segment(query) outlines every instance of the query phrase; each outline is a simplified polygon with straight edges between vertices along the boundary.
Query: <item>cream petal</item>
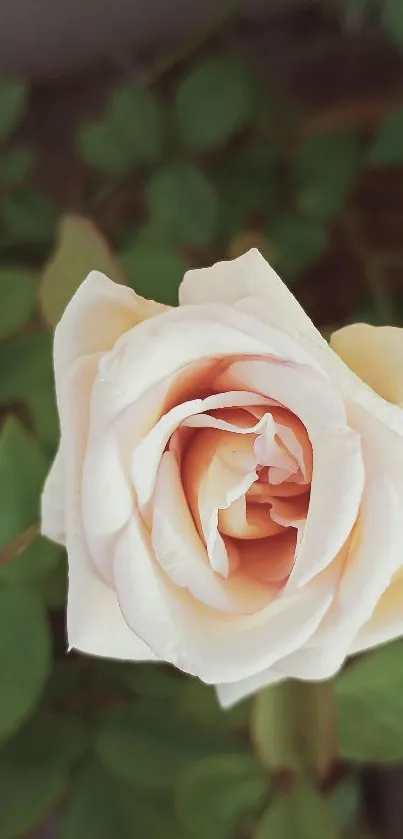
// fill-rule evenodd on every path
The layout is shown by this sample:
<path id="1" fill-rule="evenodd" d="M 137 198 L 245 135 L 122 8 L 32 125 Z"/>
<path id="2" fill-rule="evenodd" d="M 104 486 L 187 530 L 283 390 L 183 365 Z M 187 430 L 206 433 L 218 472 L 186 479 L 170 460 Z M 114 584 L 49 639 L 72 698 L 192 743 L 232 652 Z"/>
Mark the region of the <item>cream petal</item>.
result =
<path id="1" fill-rule="evenodd" d="M 266 400 L 262 397 L 239 392 L 228 392 L 186 402 L 176 406 L 162 416 L 151 430 L 136 446 L 131 457 L 131 474 L 140 510 L 145 510 L 151 499 L 154 489 L 157 471 L 160 459 L 169 439 L 179 425 L 190 418 L 195 418 L 190 423 L 184 423 L 192 427 L 199 427 L 204 424 L 212 428 L 214 421 L 212 417 L 200 417 L 200 421 L 196 421 L 196 415 L 209 410 L 254 404 L 266 404 Z M 216 424 L 215 427 L 230 427 L 224 423 L 220 426 Z"/>
<path id="2" fill-rule="evenodd" d="M 257 674 L 246 679 L 242 679 L 237 682 L 215 685 L 220 706 L 224 709 L 228 709 L 237 703 L 264 688 L 282 681 L 284 677 L 277 673 L 272 669 Z"/>
<path id="3" fill-rule="evenodd" d="M 219 510 L 227 507 L 246 493 L 256 478 L 256 459 L 251 435 L 243 435 L 214 428 L 203 429 L 192 441 L 183 460 L 182 469 L 183 484 L 187 500 L 197 527 L 205 542 L 212 567 L 226 578 L 229 572 L 228 558 L 224 542 L 218 531 L 218 520 Z"/>
<path id="4" fill-rule="evenodd" d="M 219 262 L 209 268 L 191 270 L 186 273 L 179 290 L 180 305 L 219 302 L 233 304 L 245 298 L 251 297 L 256 303 L 252 313 L 266 322 L 288 332 L 297 337 L 302 333 L 312 341 L 322 343 L 323 339 L 297 301 L 257 249 L 252 249 L 235 260 Z"/>
<path id="5" fill-rule="evenodd" d="M 371 628 L 375 629 L 372 640 L 386 641 L 390 631 L 390 638 L 396 637 L 398 627 L 402 625 L 399 610 L 398 598 L 394 599 L 390 623 L 384 621 L 380 633 L 375 632 L 377 610 L 403 566 L 403 533 L 401 525 L 403 518 L 403 487 L 401 477 L 403 473 L 403 440 L 360 406 L 354 404 L 349 411 L 352 424 L 358 429 L 363 440 L 364 461 L 367 478 L 357 528 L 346 548 L 343 571 L 334 601 L 324 621 L 311 640 L 311 646 L 298 658 L 296 654 L 278 667 L 286 675 L 307 678 L 327 678 L 339 669 L 347 655 L 371 646 Z M 366 643 L 366 627 L 368 627 L 368 637 Z"/>
<path id="6" fill-rule="evenodd" d="M 132 404 L 149 389 L 174 375 L 179 375 L 187 365 L 209 359 L 218 359 L 228 356 L 270 356 L 279 360 L 286 359 L 289 364 L 300 364 L 309 369 L 320 369 L 312 355 L 290 336 L 274 328 L 268 329 L 266 325 L 232 308 L 218 304 L 172 309 L 157 317 L 144 321 L 121 337 L 116 343 L 112 351 L 105 354 L 100 363 L 100 378 L 109 388 L 110 412 L 114 415 Z"/>
<path id="7" fill-rule="evenodd" d="M 62 446 L 60 445 L 50 471 L 46 479 L 42 493 L 41 504 L 41 533 L 53 541 L 63 545 L 65 544 L 65 477 L 64 460 Z"/>
<path id="8" fill-rule="evenodd" d="M 100 272 L 92 271 L 83 282 L 69 303 L 55 331 L 54 348 L 54 358 L 56 381 L 57 387 L 77 359 L 83 356 L 111 349 L 119 337 L 141 321 L 160 313 L 167 307 L 141 298 L 128 288 L 113 282 Z"/>
<path id="9" fill-rule="evenodd" d="M 111 559 L 117 534 L 129 519 L 133 508 L 132 490 L 127 476 L 116 430 L 113 426 L 100 435 L 90 424 L 86 453 L 84 458 L 81 491 L 81 506 L 83 526 L 87 545 L 97 567 L 107 583 L 112 585 L 113 577 Z"/>
<path id="10" fill-rule="evenodd" d="M 133 630 L 159 657 L 194 675 L 209 684 L 232 682 L 255 675 L 304 644 L 314 633 L 330 606 L 334 591 L 333 571 L 329 570 L 315 579 L 310 586 L 287 597 L 278 597 L 258 613 L 248 616 L 225 615 L 199 603 L 186 591 L 173 585 L 157 564 L 147 535 L 139 520 L 133 518 L 119 537 L 114 562 L 115 580 L 122 611 Z"/>
<path id="11" fill-rule="evenodd" d="M 228 368 L 217 376 L 213 384 L 215 390 L 220 391 L 241 389 L 250 391 L 275 400 L 283 405 L 296 415 L 306 428 L 313 445 L 316 436 L 322 436 L 325 430 L 346 425 L 346 412 L 344 404 L 337 389 L 326 375 L 305 366 L 284 364 L 268 359 L 244 359 L 231 363 Z"/>
<path id="12" fill-rule="evenodd" d="M 232 389 L 240 386 L 273 397 L 284 404 L 300 418 L 307 429 L 313 446 L 314 460 L 309 511 L 305 528 L 297 553 L 295 565 L 287 585 L 289 589 L 303 586 L 332 561 L 348 537 L 358 514 L 364 483 L 364 471 L 359 433 L 348 427 L 345 409 L 337 392 L 326 377 L 317 376 L 314 371 L 277 364 L 251 360 L 233 363 L 218 379 L 217 384 Z M 332 497 L 338 500 L 337 507 L 329 503 L 328 486 L 332 487 Z"/>
<path id="13" fill-rule="evenodd" d="M 343 632 L 349 644 L 354 642 L 355 635 L 370 618 L 380 599 L 391 583 L 394 577 L 403 567 L 403 532 L 401 524 L 403 520 L 403 440 L 359 406 L 350 406 L 351 420 L 362 436 L 367 480 L 357 530 L 350 547 L 348 559 L 335 604 L 339 610 L 334 625 L 340 629 L 340 622 L 344 623 Z"/>
<path id="14" fill-rule="evenodd" d="M 272 519 L 271 515 L 271 511 L 268 505 L 258 504 L 246 504 L 245 495 L 234 501 L 232 504 L 225 508 L 220 508 L 218 515 L 218 524 L 221 535 L 222 533 L 237 539 L 251 540 L 261 539 L 278 533 L 283 531 L 283 527 Z"/>
<path id="15" fill-rule="evenodd" d="M 115 592 L 104 583 L 97 573 L 87 549 L 81 518 L 80 500 L 82 464 L 86 449 L 89 420 L 89 395 L 97 370 L 97 357 L 87 358 L 78 361 L 64 380 L 60 396 L 60 417 L 65 459 L 66 518 L 66 542 L 69 566 L 69 585 L 67 615 L 67 628 L 69 647 L 95 655 L 134 660 L 154 660 L 155 656 L 144 643 L 132 633 L 122 615 Z"/>
<path id="16" fill-rule="evenodd" d="M 382 397 L 392 403 L 403 405 L 403 329 L 390 326 L 376 327 L 362 323 L 356 323 L 341 329 L 331 335 L 331 346 L 349 367 L 355 373 L 367 384 Z"/>
<path id="17" fill-rule="evenodd" d="M 171 453 L 166 451 L 162 457 L 158 473 L 154 502 L 154 510 L 152 534 L 152 545 L 158 562 L 175 585 L 188 589 L 195 598 L 209 607 L 227 612 L 246 614 L 253 613 L 267 605 L 276 591 L 266 586 L 259 585 L 235 572 L 225 581 L 213 571 L 208 561 L 206 549 L 196 531 L 188 508 L 183 490 L 179 465 Z"/>
<path id="18" fill-rule="evenodd" d="M 309 508 L 301 541 L 297 549 L 295 564 L 287 585 L 291 590 L 308 584 L 316 574 L 327 566 L 337 555 L 351 533 L 358 516 L 364 487 L 365 475 L 360 436 L 348 427 L 325 435 L 314 443 L 314 461 Z M 331 488 L 332 503 L 329 503 L 329 488 Z"/>
<path id="19" fill-rule="evenodd" d="M 403 635 L 403 574 L 400 570 L 397 575 L 393 578 L 391 583 L 382 596 L 369 619 L 359 632 L 349 650 L 349 654 L 353 654 L 390 641 L 393 639 Z"/>

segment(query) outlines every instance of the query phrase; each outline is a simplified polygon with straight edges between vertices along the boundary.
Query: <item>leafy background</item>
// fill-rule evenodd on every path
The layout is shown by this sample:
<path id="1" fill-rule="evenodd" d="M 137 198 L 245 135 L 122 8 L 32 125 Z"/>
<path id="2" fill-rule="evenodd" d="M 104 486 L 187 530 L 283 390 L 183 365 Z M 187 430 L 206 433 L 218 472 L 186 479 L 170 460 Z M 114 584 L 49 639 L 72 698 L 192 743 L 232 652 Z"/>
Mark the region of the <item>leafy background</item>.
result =
<path id="1" fill-rule="evenodd" d="M 0 839 L 27 836 L 73 839 L 360 839 L 401 836 L 401 820 L 393 833 L 403 758 L 403 642 L 397 641 L 350 664 L 330 685 L 285 684 L 266 691 L 226 713 L 220 711 L 213 690 L 164 666 L 113 663 L 65 652 L 66 558 L 62 550 L 38 536 L 38 497 L 58 441 L 51 358 L 52 329 L 79 282 L 94 267 L 160 301 L 176 304 L 178 285 L 186 268 L 238 255 L 254 245 L 260 248 L 327 334 L 333 327 L 357 318 L 376 323 L 402 323 L 403 225 L 403 6 L 400 0 L 337 0 L 315 7 L 315 17 L 297 22 L 311 34 L 317 27 L 338 33 L 344 45 L 374 26 L 390 66 L 401 69 L 392 88 L 385 92 L 385 60 L 378 65 L 383 88 L 364 66 L 365 95 L 348 101 L 349 71 L 339 101 L 324 102 L 334 88 L 331 75 L 311 75 L 308 86 L 287 84 L 267 72 L 263 54 L 240 39 L 236 9 L 229 5 L 173 52 L 102 80 L 89 99 L 63 81 L 46 90 L 30 86 L 29 81 L 4 79 L 0 84 L 0 753 Z M 333 67 L 334 57 L 324 49 L 325 67 Z M 340 58 L 336 78 L 344 78 Z"/>

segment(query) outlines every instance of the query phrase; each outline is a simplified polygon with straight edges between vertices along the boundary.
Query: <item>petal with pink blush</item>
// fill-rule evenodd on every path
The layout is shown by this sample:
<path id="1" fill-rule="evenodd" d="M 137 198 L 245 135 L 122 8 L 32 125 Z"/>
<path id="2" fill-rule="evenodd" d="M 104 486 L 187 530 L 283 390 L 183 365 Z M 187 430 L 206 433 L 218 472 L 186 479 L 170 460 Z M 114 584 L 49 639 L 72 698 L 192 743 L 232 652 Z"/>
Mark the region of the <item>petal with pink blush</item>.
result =
<path id="1" fill-rule="evenodd" d="M 136 445 L 131 458 L 131 474 L 140 509 L 144 510 L 151 499 L 153 494 L 159 461 L 171 436 L 181 423 L 190 418 L 195 421 L 187 423 L 193 427 L 204 424 L 211 427 L 214 421 L 210 416 L 198 423 L 196 415 L 206 411 L 224 408 L 237 407 L 250 404 L 256 401 L 265 404 L 265 399 L 262 397 L 240 392 L 233 393 L 227 392 L 222 394 L 216 394 L 205 398 L 186 402 L 175 407 L 162 416 L 146 436 Z"/>
<path id="2" fill-rule="evenodd" d="M 158 474 L 154 502 L 154 514 L 151 540 L 157 561 L 174 584 L 187 589 L 200 602 L 214 609 L 231 613 L 250 614 L 266 606 L 273 596 L 273 591 L 235 573 L 225 580 L 214 572 L 209 563 L 205 548 L 196 530 L 184 496 L 180 472 L 177 460 L 167 451 L 162 457 Z"/>
<path id="3" fill-rule="evenodd" d="M 273 520 L 284 526 L 288 526 L 297 527 L 304 523 L 308 515 L 310 497 L 308 491 L 303 494 L 286 498 L 272 498 L 271 509 L 271 515 Z"/>
<path id="4" fill-rule="evenodd" d="M 309 370 L 317 370 L 319 375 L 320 367 L 313 357 L 290 336 L 273 327 L 269 328 L 264 324 L 227 306 L 217 304 L 185 308 L 170 309 L 161 316 L 157 316 L 143 322 L 122 336 L 116 343 L 112 351 L 104 356 L 100 364 L 100 377 L 114 386 L 111 407 L 114 415 L 132 404 L 149 389 L 183 370 L 187 365 L 209 359 L 217 361 L 229 356 L 268 356 L 279 360 L 286 359 L 287 363 L 302 365 Z M 251 389 L 238 387 L 216 387 L 217 392 L 236 389 Z"/>
<path id="5" fill-rule="evenodd" d="M 242 389 L 276 400 L 296 415 L 307 431 L 312 444 L 316 436 L 322 435 L 328 428 L 334 426 L 338 427 L 346 425 L 346 410 L 339 393 L 327 376 L 305 366 L 293 365 L 266 359 L 245 359 L 231 363 L 218 377 L 213 384 L 215 390 L 220 391 Z"/>
<path id="6" fill-rule="evenodd" d="M 364 486 L 365 474 L 360 437 L 358 433 L 346 427 L 330 431 L 314 443 L 314 461 L 309 508 L 302 540 L 297 549 L 295 565 L 287 585 L 293 589 L 306 585 L 336 557 L 352 531 L 359 512 Z M 328 490 L 330 486 L 333 500 L 330 505 Z"/>
<path id="7" fill-rule="evenodd" d="M 219 508 L 218 519 L 218 527 L 221 534 L 225 534 L 238 539 L 252 540 L 264 538 L 282 532 L 283 527 L 272 519 L 269 506 L 261 504 L 246 504 L 245 495 L 235 500 L 228 508 Z"/>
<path id="8" fill-rule="evenodd" d="M 331 604 L 334 592 L 333 574 L 327 571 L 314 580 L 311 585 L 293 595 L 277 597 L 262 610 L 252 615 L 226 615 L 201 604 L 185 590 L 174 585 L 153 558 L 153 551 L 146 532 L 139 519 L 134 516 L 119 538 L 115 554 L 115 582 L 122 611 L 136 635 L 142 638 L 158 657 L 174 664 L 181 669 L 194 675 L 209 684 L 232 682 L 253 676 L 267 668 L 305 643 L 315 632 Z"/>
<path id="9" fill-rule="evenodd" d="M 278 585 L 284 582 L 291 572 L 295 559 L 295 553 L 297 538 L 295 528 L 289 528 L 279 534 L 266 538 L 258 539 L 238 545 L 241 557 L 241 566 L 247 575 L 255 579 L 268 584 Z"/>
<path id="10" fill-rule="evenodd" d="M 214 428 L 201 429 L 191 443 L 184 458 L 182 472 L 184 490 L 197 527 L 205 542 L 212 567 L 224 576 L 228 577 L 229 569 L 227 555 L 224 542 L 218 531 L 218 510 L 229 506 L 237 499 L 243 496 L 256 478 L 256 459 L 253 448 L 253 438 L 249 435 L 243 435 Z"/>

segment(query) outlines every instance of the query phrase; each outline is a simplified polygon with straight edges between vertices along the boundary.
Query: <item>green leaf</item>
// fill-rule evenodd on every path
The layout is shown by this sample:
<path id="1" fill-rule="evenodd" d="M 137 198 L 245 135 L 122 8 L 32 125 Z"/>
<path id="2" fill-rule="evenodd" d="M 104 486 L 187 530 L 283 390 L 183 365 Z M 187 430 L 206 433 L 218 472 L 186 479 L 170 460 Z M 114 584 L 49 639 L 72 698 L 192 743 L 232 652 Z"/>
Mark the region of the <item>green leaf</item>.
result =
<path id="1" fill-rule="evenodd" d="M 80 754 L 84 743 L 82 726 L 74 718 L 65 715 L 59 718 L 50 716 L 33 720 L 0 750 L 0 839 L 12 839 L 23 834 L 32 827 L 56 805 L 64 794 L 68 784 L 71 767 Z"/>
<path id="2" fill-rule="evenodd" d="M 95 169 L 107 175 L 123 175 L 138 163 L 152 163 L 159 159 L 163 150 L 164 128 L 161 108 L 153 94 L 145 88 L 132 85 L 120 88 L 116 91 L 102 120 L 96 121 L 84 127 L 78 136 L 82 158 Z"/>
<path id="3" fill-rule="evenodd" d="M 4 140 L 16 129 L 25 113 L 27 105 L 28 89 L 26 85 L 18 82 L 4 82 L 0 84 L 0 139 Z"/>
<path id="4" fill-rule="evenodd" d="M 368 157 L 369 163 L 374 166 L 400 166 L 403 162 L 403 108 L 393 112 L 385 121 L 381 126 Z"/>
<path id="5" fill-rule="evenodd" d="M 128 246 L 121 256 L 121 260 L 124 271 L 135 291 L 141 295 L 169 305 L 177 305 L 178 299 L 178 288 L 188 267 L 186 262 L 177 249 L 169 245 L 136 241 Z"/>
<path id="6" fill-rule="evenodd" d="M 123 678 L 124 683 L 135 693 L 140 696 L 155 699 L 173 700 L 180 696 L 184 685 L 184 681 L 176 671 L 162 664 L 148 663 L 144 664 L 131 664 L 125 671 Z"/>
<path id="7" fill-rule="evenodd" d="M 25 325 L 33 313 L 35 307 L 36 285 L 36 278 L 33 272 L 21 267 L 10 266 L 0 268 L 0 299 L 4 302 L 0 309 L 0 339 L 4 338 L 13 333 L 12 332 Z"/>
<path id="8" fill-rule="evenodd" d="M 228 730 L 248 726 L 250 717 L 251 705 L 252 700 L 245 700 L 236 704 L 232 709 L 224 711 L 219 705 L 215 689 L 211 686 L 205 684 L 194 678 L 185 678 L 181 684 L 181 689 L 178 706 L 180 710 L 197 721 L 199 725 L 203 725 L 210 728 L 215 727 Z"/>
<path id="9" fill-rule="evenodd" d="M 29 526 L 39 521 L 39 497 L 49 466 L 48 462 L 37 442 L 25 429 L 23 425 L 15 417 L 9 416 L 1 428 L 0 439 L 0 550 L 14 539 Z"/>
<path id="10" fill-rule="evenodd" d="M 69 214 L 62 217 L 59 222 L 57 239 L 54 250 L 44 270 L 40 291 L 40 303 L 42 312 L 47 322 L 53 326 L 58 322 L 67 304 L 81 283 L 92 270 L 97 270 L 106 274 L 109 278 L 118 282 L 124 282 L 124 276 L 106 240 L 90 219 L 76 215 Z"/>
<path id="11" fill-rule="evenodd" d="M 78 777 L 62 821 L 60 839 L 181 839 L 177 823 L 164 802 L 154 795 L 150 797 L 108 772 L 104 768 L 95 764 L 87 767 Z"/>
<path id="12" fill-rule="evenodd" d="M 339 211 L 348 194 L 354 185 L 357 176 L 359 159 L 357 136 L 351 133 L 332 132 L 319 135 L 305 142 L 299 149 L 295 158 L 292 173 L 297 196 L 297 206 L 300 211 L 310 217 L 320 219 L 330 219 Z"/>
<path id="13" fill-rule="evenodd" d="M 48 196 L 29 188 L 21 188 L 11 192 L 3 198 L 0 205 L 3 235 L 7 242 L 13 244 L 44 244 L 52 240 L 57 219 L 57 212 L 53 204 Z"/>
<path id="14" fill-rule="evenodd" d="M 0 183 L 6 187 L 13 187 L 21 184 L 27 178 L 30 173 L 34 163 L 34 155 L 32 151 L 23 146 L 15 146 L 1 156 L 0 161 Z"/>
<path id="15" fill-rule="evenodd" d="M 351 663 L 338 677 L 335 685 L 337 707 L 339 747 L 341 757 L 347 760 L 368 763 L 394 762 L 403 760 L 403 641 L 397 641 L 370 653 L 359 661 Z"/>
<path id="16" fill-rule="evenodd" d="M 381 9 L 382 21 L 389 36 L 398 46 L 403 47 L 403 9 L 400 0 L 382 0 Z"/>
<path id="17" fill-rule="evenodd" d="M 271 222 L 267 231 L 269 240 L 274 249 L 274 262 L 286 280 L 292 281 L 317 262 L 327 248 L 328 236 L 326 227 L 320 222 L 290 213 L 275 217 Z"/>
<path id="18" fill-rule="evenodd" d="M 55 453 L 60 434 L 59 423 L 55 392 L 53 380 L 49 378 L 49 380 L 42 383 L 38 383 L 36 387 L 31 389 L 26 395 L 26 400 L 31 422 L 35 433 L 40 443 L 44 445 L 51 454 Z"/>
<path id="19" fill-rule="evenodd" d="M 267 142 L 255 141 L 245 148 L 228 157 L 216 169 L 216 181 L 225 205 L 225 210 L 222 214 L 222 223 L 223 235 L 232 236 L 242 230 L 249 220 L 259 214 L 267 214 L 274 205 L 277 189 L 276 162 L 273 149 Z"/>
<path id="20" fill-rule="evenodd" d="M 201 170 L 192 164 L 184 163 L 174 163 L 166 166 L 156 171 L 148 183 L 146 190 L 146 200 L 151 220 L 162 227 L 178 241 L 184 244 L 202 247 L 209 245 L 216 236 L 218 225 L 219 207 L 218 198 L 213 186 Z"/>
<path id="21" fill-rule="evenodd" d="M 118 774 L 123 778 L 145 788 L 162 789 L 171 789 L 179 776 L 191 763 L 205 756 L 234 750 L 235 746 L 230 736 L 222 732 L 204 730 L 173 711 L 166 715 L 166 707 L 160 703 L 149 701 L 146 706 L 141 705 L 110 712 L 101 719 L 96 739 L 96 749 L 104 765 Z"/>
<path id="22" fill-rule="evenodd" d="M 242 60 L 228 55 L 215 58 L 203 59 L 184 76 L 177 89 L 175 99 L 175 107 L 179 137 L 184 146 L 194 151 L 203 151 L 222 145 L 236 132 L 243 128 L 252 116 L 254 105 L 254 92 L 249 71 Z"/>
<path id="23" fill-rule="evenodd" d="M 0 405 L 5 405 L 9 403 L 26 400 L 37 387 L 53 386 L 52 343 L 51 335 L 43 332 L 36 332 L 23 335 L 8 341 L 0 346 Z"/>
<path id="24" fill-rule="evenodd" d="M 50 637 L 45 614 L 41 603 L 33 592 L 12 586 L 6 586 L 0 590 L 0 666 L 1 680 L 0 703 L 0 741 L 14 732 L 35 706 L 41 695 L 50 669 Z M 3 789 L 0 781 L 0 795 Z"/>
<path id="25" fill-rule="evenodd" d="M 295 839 L 337 839 L 337 830 L 326 800 L 318 791 L 305 780 L 301 781 L 289 794 L 284 793 L 279 795 L 265 813 L 252 839 Z"/>
<path id="26" fill-rule="evenodd" d="M 228 839 L 239 834 L 243 819 L 258 809 L 268 795 L 268 780 L 263 769 L 250 754 L 238 753 L 218 755 L 206 758 L 190 766 L 179 780 L 176 789 L 176 808 L 179 820 L 183 826 L 194 839 Z"/>

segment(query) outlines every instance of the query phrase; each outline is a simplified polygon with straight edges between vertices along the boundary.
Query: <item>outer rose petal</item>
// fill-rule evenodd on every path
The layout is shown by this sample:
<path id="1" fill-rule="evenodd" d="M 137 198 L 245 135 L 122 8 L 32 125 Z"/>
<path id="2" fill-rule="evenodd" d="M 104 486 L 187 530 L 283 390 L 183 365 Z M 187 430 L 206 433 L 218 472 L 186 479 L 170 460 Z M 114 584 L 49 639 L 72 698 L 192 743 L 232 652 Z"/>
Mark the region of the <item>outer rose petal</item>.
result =
<path id="1" fill-rule="evenodd" d="M 75 361 L 82 356 L 109 350 L 123 333 L 142 321 L 162 312 L 166 307 L 153 301 L 146 300 L 127 287 L 113 282 L 100 272 L 92 271 L 83 282 L 69 303 L 55 331 L 54 350 L 54 358 L 56 385 L 58 387 L 66 374 Z"/>
<path id="2" fill-rule="evenodd" d="M 90 654 L 134 660 L 155 660 L 155 656 L 149 649 L 129 628 L 122 615 L 115 592 L 104 583 L 97 573 L 87 550 L 83 532 L 80 504 L 82 465 L 87 443 L 89 416 L 89 395 L 97 370 L 98 356 L 80 359 L 66 378 L 60 392 L 60 418 L 65 457 L 66 546 L 69 558 L 69 586 L 67 624 L 69 646 Z"/>
<path id="3" fill-rule="evenodd" d="M 331 338 L 331 346 L 337 353 L 356 374 L 386 400 L 393 403 L 403 405 L 403 329 L 389 326 L 379 327 L 358 323 L 343 328 L 334 333 Z"/>
<path id="4" fill-rule="evenodd" d="M 292 294 L 256 248 L 251 250 L 234 260 L 219 262 L 208 268 L 191 270 L 186 273 L 179 290 L 180 305 L 219 302 L 234 304 L 246 297 L 258 298 L 261 315 L 259 319 L 296 336 L 302 334 L 311 340 L 325 343 L 321 335 Z"/>
<path id="5" fill-rule="evenodd" d="M 222 708 L 226 709 L 253 694 L 259 690 L 270 685 L 273 685 L 283 680 L 283 676 L 270 669 L 249 678 L 243 679 L 237 682 L 216 685 L 217 697 Z"/>
<path id="6" fill-rule="evenodd" d="M 324 621 L 306 647 L 276 664 L 276 669 L 285 676 L 308 679 L 323 679 L 333 675 L 341 666 L 346 656 L 363 648 L 396 637 L 403 624 L 403 601 L 394 596 L 385 602 L 385 608 L 378 612 L 379 605 L 395 583 L 391 582 L 401 571 L 403 563 L 403 533 L 401 525 L 403 518 L 403 443 L 400 437 L 359 406 L 353 405 L 350 409 L 352 422 L 362 436 L 367 480 L 358 525 L 349 547 L 346 563 L 335 600 Z"/>
<path id="7" fill-rule="evenodd" d="M 391 640 L 403 634 L 403 573 L 399 572 L 381 598 L 369 620 L 363 627 L 356 638 L 350 649 L 350 654 L 356 653 Z"/>
<path id="8" fill-rule="evenodd" d="M 65 475 L 63 451 L 60 445 L 50 471 L 47 477 L 43 491 L 41 502 L 41 532 L 50 539 L 60 544 L 65 544 Z"/>

